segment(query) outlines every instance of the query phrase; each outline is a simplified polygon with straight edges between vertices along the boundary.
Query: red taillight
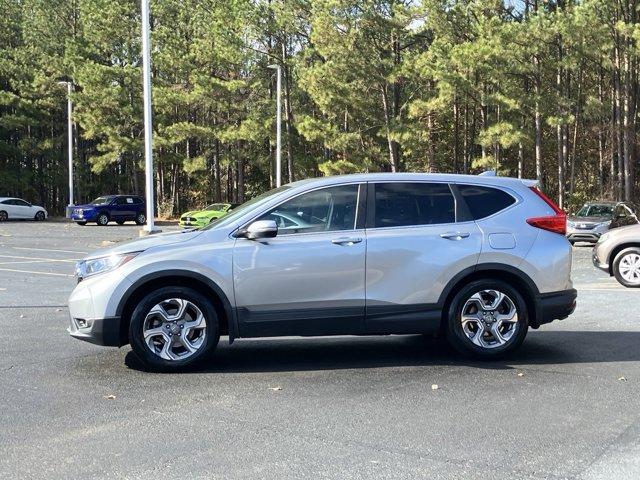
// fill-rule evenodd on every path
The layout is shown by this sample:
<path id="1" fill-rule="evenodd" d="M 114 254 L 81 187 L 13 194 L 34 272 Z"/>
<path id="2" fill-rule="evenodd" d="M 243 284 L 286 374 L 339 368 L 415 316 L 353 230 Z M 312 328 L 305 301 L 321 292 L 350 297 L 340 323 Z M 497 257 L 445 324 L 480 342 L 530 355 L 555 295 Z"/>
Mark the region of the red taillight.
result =
<path id="1" fill-rule="evenodd" d="M 535 227 L 564 235 L 566 234 L 566 222 L 567 220 L 565 212 L 560 209 L 557 205 L 542 192 L 535 187 L 529 187 L 535 193 L 551 207 L 556 215 L 528 218 L 527 223 Z"/>

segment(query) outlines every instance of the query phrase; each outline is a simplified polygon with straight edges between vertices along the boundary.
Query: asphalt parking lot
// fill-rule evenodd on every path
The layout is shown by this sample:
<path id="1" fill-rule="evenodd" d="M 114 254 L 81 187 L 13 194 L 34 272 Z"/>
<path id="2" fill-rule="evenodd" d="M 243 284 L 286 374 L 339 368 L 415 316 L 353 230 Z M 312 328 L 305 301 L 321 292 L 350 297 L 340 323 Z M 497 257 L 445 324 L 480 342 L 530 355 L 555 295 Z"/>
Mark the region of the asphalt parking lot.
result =
<path id="1" fill-rule="evenodd" d="M 82 227 L 62 222 L 8 222 L 0 225 L 0 410 L 0 478 L 40 479 L 107 478 L 273 479 L 277 478 L 580 479 L 640 479 L 640 290 L 625 289 L 590 265 L 590 247 L 575 247 L 573 280 L 579 291 L 577 311 L 570 318 L 531 332 L 518 354 L 506 361 L 483 363 L 461 359 L 441 341 L 414 336 L 241 340 L 230 346 L 222 339 L 217 354 L 201 371 L 185 374 L 154 374 L 143 372 L 129 348 L 109 349 L 81 342 L 68 337 L 66 300 L 74 285 L 73 264 L 89 251 L 139 235 L 137 226 Z"/>

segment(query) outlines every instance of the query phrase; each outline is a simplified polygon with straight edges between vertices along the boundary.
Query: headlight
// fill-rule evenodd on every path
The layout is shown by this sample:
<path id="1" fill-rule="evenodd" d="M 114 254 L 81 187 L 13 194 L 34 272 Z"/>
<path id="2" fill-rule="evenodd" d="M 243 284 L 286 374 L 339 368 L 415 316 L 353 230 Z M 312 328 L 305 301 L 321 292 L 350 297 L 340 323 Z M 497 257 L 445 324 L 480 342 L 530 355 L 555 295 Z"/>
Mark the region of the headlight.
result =
<path id="1" fill-rule="evenodd" d="M 76 264 L 75 273 L 79 280 L 95 275 L 111 271 L 126 263 L 135 257 L 139 252 L 132 252 L 134 253 L 118 254 L 81 261 Z"/>
<path id="2" fill-rule="evenodd" d="M 575 227 L 576 223 L 572 221 L 567 221 L 567 226 L 573 228 Z"/>

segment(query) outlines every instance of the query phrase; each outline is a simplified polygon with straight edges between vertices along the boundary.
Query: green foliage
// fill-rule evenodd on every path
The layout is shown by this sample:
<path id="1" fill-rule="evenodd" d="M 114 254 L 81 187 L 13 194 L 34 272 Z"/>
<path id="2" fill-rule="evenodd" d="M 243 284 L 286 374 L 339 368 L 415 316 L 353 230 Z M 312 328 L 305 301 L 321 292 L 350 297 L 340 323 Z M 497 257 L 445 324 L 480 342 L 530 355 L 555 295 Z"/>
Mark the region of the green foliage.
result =
<path id="1" fill-rule="evenodd" d="M 580 2 L 512 3 L 495 0 L 151 0 L 155 189 L 163 214 L 175 214 L 194 205 L 220 200 L 239 201 L 273 187 L 275 176 L 275 78 L 271 63 L 283 66 L 283 161 L 286 179 L 369 171 L 421 170 L 471 173 L 492 168 L 500 174 L 538 176 L 551 195 L 566 194 L 566 206 L 599 196 L 629 197 L 637 185 L 636 99 L 640 96 L 639 4 L 635 1 L 585 0 Z M 84 200 L 99 194 L 121 192 L 143 193 L 143 140 L 139 2 L 134 0 L 4 0 L 0 5 L 0 194 L 20 195 L 60 212 L 66 203 L 66 90 L 57 81 L 73 80 L 77 199 Z"/>

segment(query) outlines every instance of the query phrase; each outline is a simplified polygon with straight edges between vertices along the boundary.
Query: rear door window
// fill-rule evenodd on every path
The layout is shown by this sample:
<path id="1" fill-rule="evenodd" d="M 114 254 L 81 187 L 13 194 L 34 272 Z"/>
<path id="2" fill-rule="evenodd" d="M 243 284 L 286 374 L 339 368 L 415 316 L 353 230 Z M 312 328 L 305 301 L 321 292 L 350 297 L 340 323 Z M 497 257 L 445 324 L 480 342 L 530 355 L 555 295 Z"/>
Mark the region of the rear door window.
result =
<path id="1" fill-rule="evenodd" d="M 458 184 L 457 187 L 470 213 L 473 220 L 478 220 L 494 214 L 508 207 L 516 202 L 515 198 L 507 193 L 499 189 L 490 187 L 475 185 L 462 185 Z"/>
<path id="2" fill-rule="evenodd" d="M 399 182 L 397 183 L 375 183 L 374 205 L 375 213 L 372 227 L 379 228 L 455 223 L 455 199 L 447 183 L 419 183 Z"/>

